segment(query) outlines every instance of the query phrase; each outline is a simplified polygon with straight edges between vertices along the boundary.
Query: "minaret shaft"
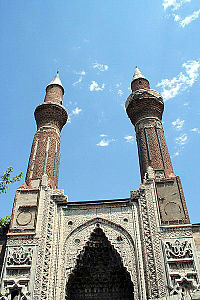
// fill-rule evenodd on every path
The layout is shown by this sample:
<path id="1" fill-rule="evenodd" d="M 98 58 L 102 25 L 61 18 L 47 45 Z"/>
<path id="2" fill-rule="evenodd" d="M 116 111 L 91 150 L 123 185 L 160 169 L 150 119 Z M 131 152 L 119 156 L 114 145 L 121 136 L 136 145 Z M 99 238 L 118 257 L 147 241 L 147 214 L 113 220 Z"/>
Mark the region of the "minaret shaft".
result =
<path id="1" fill-rule="evenodd" d="M 43 103 L 37 106 L 35 113 L 35 117 L 37 125 L 37 131 L 34 137 L 27 171 L 26 178 L 26 184 L 30 186 L 32 180 L 41 179 L 44 174 L 48 174 L 48 181 L 49 185 L 53 188 L 57 188 L 58 178 L 58 172 L 60 152 L 60 133 L 68 118 L 67 112 L 63 106 L 62 107 L 62 102 L 64 91 L 62 84 L 57 73 L 52 82 L 46 87 L 46 95 Z"/>
<path id="2" fill-rule="evenodd" d="M 164 177 L 169 178 L 174 176 L 172 164 L 170 158 L 167 147 L 164 135 L 162 124 L 159 120 L 152 118 L 147 118 L 147 119 L 139 121 L 135 126 L 137 142 L 140 165 L 141 177 L 143 179 L 148 167 L 150 166 L 155 170 L 155 175 Z"/>
<path id="3" fill-rule="evenodd" d="M 35 134 L 32 146 L 29 162 L 26 178 L 26 182 L 29 183 L 30 180 L 35 179 L 42 178 L 42 175 L 47 174 L 48 176 L 50 186 L 57 187 L 58 179 L 59 155 L 60 157 L 60 136 L 59 132 L 52 128 L 40 128 Z"/>

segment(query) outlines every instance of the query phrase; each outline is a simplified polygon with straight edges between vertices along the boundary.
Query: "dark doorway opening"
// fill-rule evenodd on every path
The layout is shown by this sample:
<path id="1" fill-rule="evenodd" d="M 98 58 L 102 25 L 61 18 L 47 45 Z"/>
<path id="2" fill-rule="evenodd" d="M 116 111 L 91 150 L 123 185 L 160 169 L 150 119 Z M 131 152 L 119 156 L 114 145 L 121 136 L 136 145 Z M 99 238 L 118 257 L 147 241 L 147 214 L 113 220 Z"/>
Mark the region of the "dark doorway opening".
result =
<path id="1" fill-rule="evenodd" d="M 19 298 L 19 291 L 17 290 L 15 290 L 11 292 L 11 300 L 18 300 Z"/>
<path id="2" fill-rule="evenodd" d="M 134 300 L 134 290 L 130 275 L 123 265 L 120 255 L 118 253 L 110 243 L 101 228 L 96 227 L 92 233 L 89 240 L 80 255 L 78 256 L 75 269 L 70 276 L 66 288 L 66 300 Z"/>

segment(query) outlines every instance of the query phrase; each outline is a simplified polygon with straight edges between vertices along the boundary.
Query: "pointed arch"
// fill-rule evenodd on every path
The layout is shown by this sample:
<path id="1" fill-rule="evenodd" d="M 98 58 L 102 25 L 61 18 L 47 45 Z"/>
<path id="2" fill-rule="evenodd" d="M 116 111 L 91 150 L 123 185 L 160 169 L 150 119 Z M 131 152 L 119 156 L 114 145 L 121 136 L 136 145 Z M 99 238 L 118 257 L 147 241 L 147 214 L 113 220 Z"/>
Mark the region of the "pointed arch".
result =
<path id="1" fill-rule="evenodd" d="M 120 299 L 127 300 L 134 300 L 134 287 L 129 273 L 123 265 L 120 255 L 108 240 L 105 234 L 101 228 L 98 225 L 91 234 L 87 243 L 77 258 L 75 267 L 69 277 L 66 287 L 66 300 L 80 300 L 84 299 L 91 300 L 95 299 L 96 300 L 107 299 L 116 300 Z"/>
<path id="2" fill-rule="evenodd" d="M 132 244 L 134 247 L 134 242 L 132 237 L 131 236 L 122 226 L 118 225 L 115 223 L 111 221 L 107 220 L 103 218 L 97 217 L 98 218 L 94 218 L 88 221 L 74 229 L 67 237 L 65 241 L 65 245 L 67 241 L 72 235 L 73 235 L 87 227 L 93 225 L 99 224 L 103 225 L 107 225 L 109 227 L 118 231 L 124 235 Z"/>
<path id="3" fill-rule="evenodd" d="M 123 227 L 103 218 L 97 217 L 86 222 L 75 228 L 65 239 L 63 246 L 63 262 L 61 266 L 61 280 L 60 284 L 64 287 L 67 283 L 70 275 L 73 271 L 76 265 L 77 258 L 79 254 L 83 251 L 84 247 L 88 241 L 91 234 L 97 225 L 102 229 L 110 243 L 119 254 L 121 258 L 123 265 L 129 273 L 134 286 L 134 295 L 137 300 L 139 296 L 139 284 L 138 286 L 139 278 L 139 269 L 137 256 L 137 252 L 135 248 L 135 244 L 133 239 L 129 233 Z M 64 299 L 64 288 L 59 299 Z"/>

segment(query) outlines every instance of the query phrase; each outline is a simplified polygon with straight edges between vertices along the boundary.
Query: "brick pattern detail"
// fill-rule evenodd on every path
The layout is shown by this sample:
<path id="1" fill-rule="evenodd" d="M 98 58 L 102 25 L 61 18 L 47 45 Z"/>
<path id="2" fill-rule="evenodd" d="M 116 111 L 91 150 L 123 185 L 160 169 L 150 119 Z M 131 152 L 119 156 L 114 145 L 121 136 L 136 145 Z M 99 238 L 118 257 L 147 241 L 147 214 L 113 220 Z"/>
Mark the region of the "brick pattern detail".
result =
<path id="1" fill-rule="evenodd" d="M 58 176 L 59 157 L 60 153 L 60 137 L 58 133 L 53 129 L 49 129 L 48 128 L 37 131 L 34 137 L 28 168 L 26 178 L 27 183 L 32 179 L 36 179 L 41 178 L 44 173 L 48 174 L 49 182 L 50 186 L 55 187 L 57 186 Z M 48 145 L 48 151 L 46 150 Z M 34 157 L 35 154 L 35 159 Z"/>
<path id="2" fill-rule="evenodd" d="M 135 94 L 132 96 L 132 100 L 128 107 L 127 108 L 127 113 L 133 125 L 135 125 L 140 119 L 152 117 L 162 120 L 163 107 L 163 103 L 161 102 L 149 95 L 144 92 L 142 95 Z"/>
<path id="3" fill-rule="evenodd" d="M 164 135 L 163 129 L 157 128 L 154 125 L 154 120 L 152 120 L 152 127 L 145 128 L 145 125 L 143 126 L 144 128 L 140 128 L 137 130 L 137 134 L 140 138 L 141 143 L 139 144 L 138 142 L 138 147 L 140 147 L 139 151 L 141 152 L 141 156 L 139 156 L 140 162 L 141 175 L 142 179 L 143 179 L 148 167 L 151 166 L 154 170 L 155 171 L 164 171 L 165 177 L 170 177 L 171 174 L 173 174 L 173 169 L 170 158 L 165 140 Z M 160 145 L 159 142 L 159 138 L 160 140 Z"/>
<path id="4" fill-rule="evenodd" d="M 52 84 L 52 85 L 47 86 L 46 91 L 46 95 L 44 101 L 44 102 L 48 102 L 62 104 L 63 97 L 64 91 L 62 87 L 61 86 Z"/>
<path id="5" fill-rule="evenodd" d="M 165 172 L 166 177 L 171 177 L 169 176 L 173 173 L 173 169 L 171 161 L 168 150 L 166 142 L 164 135 L 164 132 L 163 127 L 162 129 L 158 129 L 158 131 L 160 138 L 162 150 L 164 158 Z"/>
<path id="6" fill-rule="evenodd" d="M 132 123 L 135 127 L 137 138 L 140 149 L 138 149 L 140 162 L 141 176 L 143 181 L 144 176 L 147 171 L 147 169 L 150 165 L 154 170 L 156 174 L 158 170 L 159 176 L 167 177 L 167 178 L 176 176 L 173 173 L 173 168 L 168 151 L 165 139 L 161 121 L 164 108 L 164 104 L 161 95 L 157 92 L 146 87 L 146 89 L 137 89 L 137 83 L 140 79 L 133 81 L 135 90 L 128 98 L 128 103 L 126 109 L 128 115 Z M 142 79 L 144 83 L 148 80 Z"/>
<path id="7" fill-rule="evenodd" d="M 140 89 L 148 89 L 150 88 L 148 80 L 143 78 L 138 78 L 140 79 L 137 79 L 133 81 L 132 80 L 131 87 L 131 88 L 133 92 Z"/>
<path id="8" fill-rule="evenodd" d="M 35 113 L 35 117 L 37 125 L 37 131 L 34 137 L 26 176 L 26 183 L 29 187 L 32 179 L 41 179 L 43 174 L 48 174 L 49 185 L 53 188 L 57 188 L 58 178 L 58 171 L 60 152 L 60 132 L 67 121 L 68 116 L 67 112 L 63 106 L 59 102 L 58 104 L 58 99 L 62 99 L 63 94 L 63 90 L 61 86 L 57 85 L 51 85 L 47 87 L 47 93 L 43 104 L 41 104 L 36 108 Z"/>
<path id="9" fill-rule="evenodd" d="M 63 126 L 65 125 L 68 117 L 67 112 L 64 107 L 58 104 L 52 103 L 45 103 L 38 105 L 34 113 L 38 129 L 43 126 L 51 126 L 61 131 Z"/>

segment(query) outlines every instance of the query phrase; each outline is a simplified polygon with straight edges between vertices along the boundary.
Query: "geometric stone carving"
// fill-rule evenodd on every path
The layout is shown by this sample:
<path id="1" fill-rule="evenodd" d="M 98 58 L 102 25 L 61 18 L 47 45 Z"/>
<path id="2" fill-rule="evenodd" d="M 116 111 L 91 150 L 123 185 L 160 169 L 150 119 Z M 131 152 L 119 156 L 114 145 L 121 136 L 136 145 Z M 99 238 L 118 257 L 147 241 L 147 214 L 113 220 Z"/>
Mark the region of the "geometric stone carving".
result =
<path id="1" fill-rule="evenodd" d="M 32 252 L 33 252 L 32 248 L 28 247 L 24 247 L 20 246 L 22 247 L 9 248 L 7 260 L 7 265 L 11 266 L 18 266 L 23 265 L 23 266 L 27 265 L 30 266 L 32 261 Z"/>
<path id="2" fill-rule="evenodd" d="M 2 295 L 0 292 L 0 300 L 7 300 L 7 297 Z"/>
<path id="3" fill-rule="evenodd" d="M 4 280 L 4 283 L 5 291 L 3 294 L 2 300 L 7 300 L 14 299 L 16 298 L 11 298 L 11 296 L 15 291 L 19 293 L 16 293 L 16 295 L 18 295 L 16 299 L 25 300 L 29 300 L 30 298 L 29 284 L 29 280 L 23 279 L 24 280 L 18 279 L 20 280 L 15 280 L 11 279 L 13 280 Z M 0 299 L 1 300 L 1 297 Z"/>

